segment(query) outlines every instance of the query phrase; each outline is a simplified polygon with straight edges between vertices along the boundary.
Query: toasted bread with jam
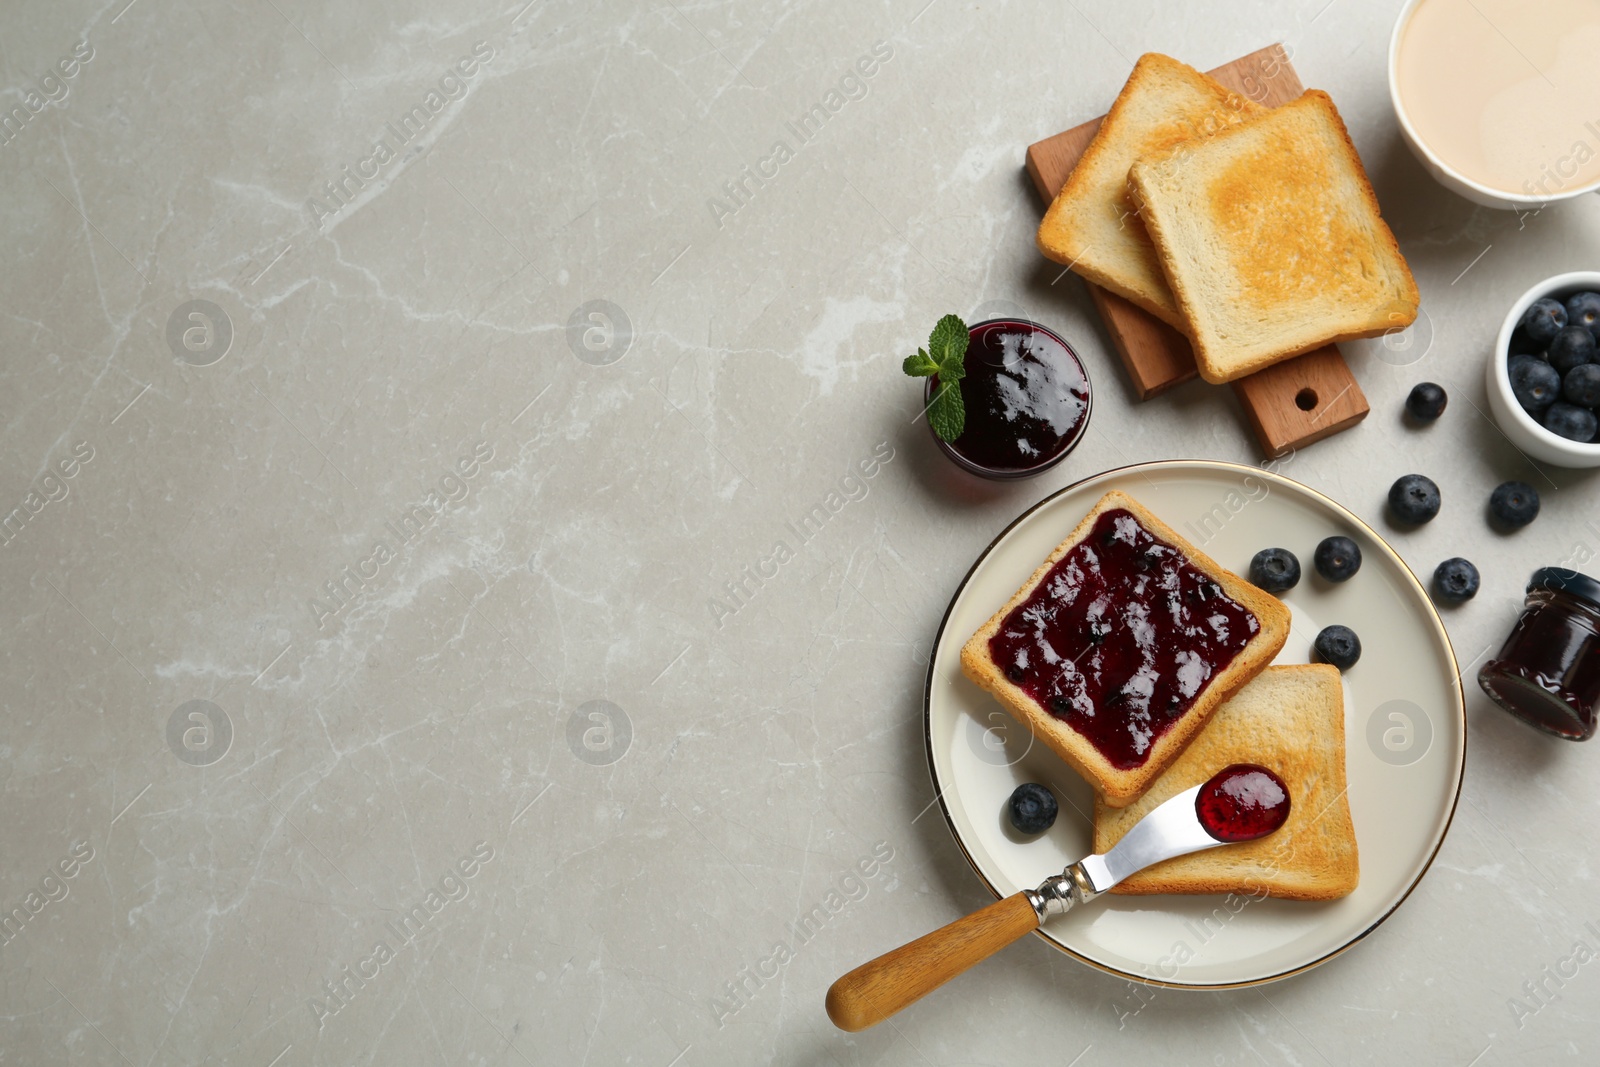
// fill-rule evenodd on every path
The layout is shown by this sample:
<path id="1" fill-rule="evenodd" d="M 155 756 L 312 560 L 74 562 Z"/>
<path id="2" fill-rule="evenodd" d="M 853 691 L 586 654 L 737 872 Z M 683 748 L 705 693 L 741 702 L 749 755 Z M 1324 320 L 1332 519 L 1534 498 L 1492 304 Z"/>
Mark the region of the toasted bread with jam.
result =
<path id="1" fill-rule="evenodd" d="M 1127 494 L 1114 490 L 1105 495 L 1024 584 L 963 646 L 962 672 L 997 698 L 1009 713 L 1088 780 L 1109 806 L 1128 805 L 1140 796 L 1206 724 L 1219 705 L 1272 661 L 1289 634 L 1290 611 L 1277 599 L 1222 568 Z"/>
<path id="2" fill-rule="evenodd" d="M 1358 850 L 1346 792 L 1344 710 L 1341 677 L 1336 668 L 1323 664 L 1269 667 L 1221 706 L 1205 728 L 1138 802 L 1118 809 L 1099 801 L 1095 807 L 1094 850 L 1101 854 L 1115 845 L 1141 818 L 1170 797 L 1202 783 L 1232 763 L 1252 763 L 1272 769 L 1290 789 L 1290 811 L 1287 822 L 1273 834 L 1258 840 L 1215 848 L 1155 864 L 1124 879 L 1111 891 L 1124 894 L 1180 893 L 1185 894 L 1226 893 L 1304 900 L 1332 900 L 1353 893 L 1359 882 Z"/>

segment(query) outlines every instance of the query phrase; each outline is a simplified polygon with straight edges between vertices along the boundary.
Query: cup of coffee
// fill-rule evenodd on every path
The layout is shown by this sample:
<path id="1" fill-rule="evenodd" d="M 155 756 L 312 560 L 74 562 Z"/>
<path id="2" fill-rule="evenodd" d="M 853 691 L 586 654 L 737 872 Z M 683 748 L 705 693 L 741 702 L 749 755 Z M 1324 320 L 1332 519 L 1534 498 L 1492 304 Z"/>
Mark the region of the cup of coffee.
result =
<path id="1" fill-rule="evenodd" d="M 1392 101 L 1405 142 L 1430 174 L 1444 186 L 1478 204 L 1501 209 L 1530 209 L 1600 189 L 1600 36 L 1600 0 L 1544 0 L 1532 7 L 1524 0 L 1408 0 L 1396 23 L 1389 49 L 1389 82 Z"/>

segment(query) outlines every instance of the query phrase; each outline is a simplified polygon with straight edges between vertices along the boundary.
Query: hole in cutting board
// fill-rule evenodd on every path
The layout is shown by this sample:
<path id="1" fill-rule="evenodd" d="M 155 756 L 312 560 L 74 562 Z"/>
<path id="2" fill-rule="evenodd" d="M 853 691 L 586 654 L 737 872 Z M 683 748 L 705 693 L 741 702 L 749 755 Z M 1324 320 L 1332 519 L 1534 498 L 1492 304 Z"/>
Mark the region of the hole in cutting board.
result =
<path id="1" fill-rule="evenodd" d="M 1319 400 L 1318 395 L 1314 389 L 1308 387 L 1300 389 L 1296 394 L 1294 400 L 1296 405 L 1300 410 L 1308 412 L 1316 408 Z"/>

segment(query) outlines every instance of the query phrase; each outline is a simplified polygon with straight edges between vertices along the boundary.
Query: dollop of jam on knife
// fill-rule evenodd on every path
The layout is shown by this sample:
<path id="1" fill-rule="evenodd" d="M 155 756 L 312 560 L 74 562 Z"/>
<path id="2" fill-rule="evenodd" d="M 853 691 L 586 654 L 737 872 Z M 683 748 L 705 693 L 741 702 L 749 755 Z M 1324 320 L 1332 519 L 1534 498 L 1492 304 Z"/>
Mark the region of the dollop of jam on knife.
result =
<path id="1" fill-rule="evenodd" d="M 1268 835 L 1282 827 L 1290 813 L 1291 801 L 1287 786 L 1273 771 L 1255 764 L 1233 764 L 1218 772 L 1199 789 L 1195 803 L 1198 818 L 1203 828 L 1215 839 L 1229 843 L 1255 840 Z"/>

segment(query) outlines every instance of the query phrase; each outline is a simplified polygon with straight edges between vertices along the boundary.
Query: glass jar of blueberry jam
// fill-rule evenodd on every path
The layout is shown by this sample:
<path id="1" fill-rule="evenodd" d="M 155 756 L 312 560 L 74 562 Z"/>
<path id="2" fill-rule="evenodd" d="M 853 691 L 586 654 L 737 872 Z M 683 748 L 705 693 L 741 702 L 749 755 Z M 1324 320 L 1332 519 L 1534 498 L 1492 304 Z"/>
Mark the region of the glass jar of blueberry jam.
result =
<path id="1" fill-rule="evenodd" d="M 1033 476 L 1059 463 L 1077 444 L 1087 427 L 1091 404 L 1090 382 L 1079 356 L 1058 335 L 1041 325 L 1020 319 L 991 319 L 971 326 L 961 391 L 966 412 L 964 433 L 948 443 L 934 434 L 937 445 L 958 466 L 981 477 L 1004 480 Z M 924 403 L 930 402 L 939 379 L 929 377 Z"/>
<path id="2" fill-rule="evenodd" d="M 1531 725 L 1565 739 L 1586 741 L 1594 734 L 1600 699 L 1600 582 L 1578 572 L 1557 566 L 1537 569 L 1529 582 L 1524 609 L 1497 657 L 1486 663 L 1477 676 L 1480 686 L 1501 707 Z"/>

